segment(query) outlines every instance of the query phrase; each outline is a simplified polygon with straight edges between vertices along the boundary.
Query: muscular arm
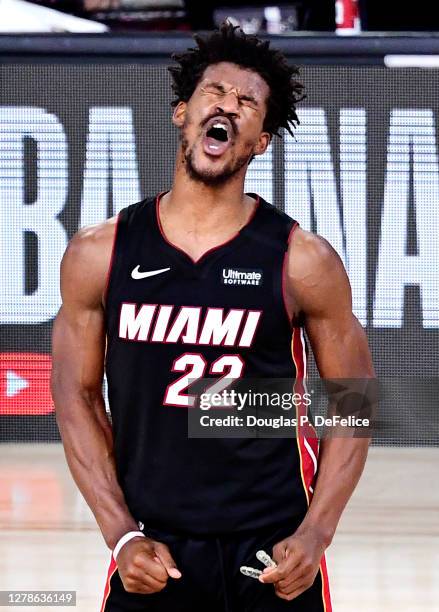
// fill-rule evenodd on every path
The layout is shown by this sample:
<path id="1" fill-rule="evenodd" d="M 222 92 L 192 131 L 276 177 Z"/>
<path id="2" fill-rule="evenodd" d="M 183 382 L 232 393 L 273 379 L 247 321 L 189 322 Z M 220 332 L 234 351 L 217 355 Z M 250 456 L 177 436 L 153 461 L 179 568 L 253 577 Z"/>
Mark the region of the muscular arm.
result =
<path id="1" fill-rule="evenodd" d="M 291 240 L 285 278 L 287 305 L 291 318 L 300 317 L 304 322 L 321 377 L 325 379 L 366 379 L 375 376 L 364 330 L 352 312 L 351 293 L 349 282 L 341 260 L 329 244 L 324 239 L 297 228 Z M 278 543 L 273 549 L 273 557 L 279 565 L 275 570 L 266 570 L 261 578 L 261 582 L 274 583 L 277 596 L 290 601 L 311 586 L 317 574 L 323 552 L 331 541 L 342 513 L 357 484 L 363 470 L 370 440 L 369 438 L 342 437 L 326 437 L 321 441 L 317 479 L 312 500 L 303 522 L 292 536 Z"/>
<path id="2" fill-rule="evenodd" d="M 61 433 L 67 461 L 74 479 L 94 515 L 108 546 L 112 548 L 124 533 L 138 528 L 125 503 L 123 495 L 117 480 L 113 452 L 113 439 L 111 426 L 106 415 L 102 387 L 105 347 L 104 313 L 102 302 L 111 252 L 114 223 L 110 222 L 80 231 L 71 241 L 61 264 L 61 284 L 62 306 L 55 321 L 53 332 L 53 366 L 51 384 L 58 425 Z"/>
<path id="3" fill-rule="evenodd" d="M 343 264 L 335 251 L 324 239 L 299 229 L 293 235 L 289 262 L 287 284 L 290 302 L 304 318 L 305 326 L 321 377 L 325 379 L 367 379 L 375 376 L 365 332 L 352 312 L 351 289 Z M 322 439 L 320 446 L 318 475 L 314 493 L 303 527 L 311 527 L 319 530 L 326 545 L 330 543 L 341 515 L 360 478 L 365 463 L 370 438 L 341 437 L 337 436 Z"/>
<path id="4" fill-rule="evenodd" d="M 105 334 L 103 300 L 115 229 L 114 218 L 106 223 L 80 231 L 71 241 L 62 261 L 61 270 L 61 283 L 62 305 L 54 325 L 52 344 L 53 364 L 51 384 L 57 419 L 68 464 L 74 479 L 94 515 L 109 548 L 113 550 L 120 537 L 130 531 L 138 531 L 138 527 L 127 506 L 117 476 L 113 450 L 112 428 L 107 418 L 102 391 L 106 338 Z M 168 577 L 177 578 L 181 576 L 166 544 L 139 536 L 124 545 L 117 556 L 118 571 L 125 591 L 148 594 L 162 590 L 166 585 Z"/>

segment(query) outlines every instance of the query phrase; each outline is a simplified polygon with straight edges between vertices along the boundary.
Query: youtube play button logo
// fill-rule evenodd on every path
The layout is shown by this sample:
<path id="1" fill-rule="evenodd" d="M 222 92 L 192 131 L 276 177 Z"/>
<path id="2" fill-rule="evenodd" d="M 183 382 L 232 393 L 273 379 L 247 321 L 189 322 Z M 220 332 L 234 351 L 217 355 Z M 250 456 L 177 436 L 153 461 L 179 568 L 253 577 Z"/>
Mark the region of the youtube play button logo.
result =
<path id="1" fill-rule="evenodd" d="M 50 355 L 39 353 L 0 353 L 0 415 L 46 415 L 53 412 L 54 408 L 50 393 L 50 383 L 51 361 Z"/>

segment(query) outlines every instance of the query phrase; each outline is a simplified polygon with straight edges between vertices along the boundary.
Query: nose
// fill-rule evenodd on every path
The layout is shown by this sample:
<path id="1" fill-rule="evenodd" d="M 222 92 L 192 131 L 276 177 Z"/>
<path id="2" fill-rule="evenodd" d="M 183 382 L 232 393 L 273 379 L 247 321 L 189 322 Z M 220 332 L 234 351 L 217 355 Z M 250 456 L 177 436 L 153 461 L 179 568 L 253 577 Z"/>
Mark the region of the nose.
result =
<path id="1" fill-rule="evenodd" d="M 239 101 L 237 92 L 234 90 L 230 91 L 222 95 L 221 100 L 217 105 L 218 111 L 224 114 L 229 114 L 237 117 L 239 110 Z"/>

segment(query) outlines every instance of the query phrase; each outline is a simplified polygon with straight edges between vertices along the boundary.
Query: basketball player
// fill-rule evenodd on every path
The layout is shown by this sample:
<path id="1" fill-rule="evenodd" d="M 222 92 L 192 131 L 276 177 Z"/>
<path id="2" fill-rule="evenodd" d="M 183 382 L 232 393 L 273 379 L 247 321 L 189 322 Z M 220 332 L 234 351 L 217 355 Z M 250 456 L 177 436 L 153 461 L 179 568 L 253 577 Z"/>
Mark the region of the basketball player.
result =
<path id="1" fill-rule="evenodd" d="M 74 478 L 94 514 L 112 555 L 102 607 L 106 612 L 143 610 L 153 612 L 273 612 L 280 611 L 329 612 L 331 607 L 324 552 L 332 540 L 339 518 L 363 470 L 369 441 L 361 438 L 329 438 L 322 440 L 317 464 L 317 439 L 192 439 L 187 435 L 187 413 L 192 404 L 190 381 L 202 377 L 303 377 L 306 373 L 305 329 L 322 378 L 366 378 L 374 376 L 365 334 L 352 312 L 350 286 L 340 258 L 323 238 L 300 229 L 297 223 L 257 195 L 244 193 L 244 176 L 253 157 L 264 154 L 272 137 L 282 128 L 292 131 L 297 122 L 296 104 L 303 96 L 296 68 L 288 65 L 284 55 L 226 23 L 217 32 L 196 40 L 198 47 L 176 57 L 177 64 L 171 70 L 176 97 L 172 121 L 181 135 L 171 190 L 123 209 L 117 217 L 78 232 L 71 241 L 61 264 L 62 306 L 54 324 L 52 392 L 67 460 Z M 254 556 L 260 548 L 272 556 L 277 567 L 267 568 L 257 580 L 240 574 L 242 565 L 263 569 Z M 102 392 L 104 364 L 106 369 L 112 424 L 107 420 Z M 225 282 L 226 278 L 241 279 L 240 272 L 257 274 L 255 283 Z"/>

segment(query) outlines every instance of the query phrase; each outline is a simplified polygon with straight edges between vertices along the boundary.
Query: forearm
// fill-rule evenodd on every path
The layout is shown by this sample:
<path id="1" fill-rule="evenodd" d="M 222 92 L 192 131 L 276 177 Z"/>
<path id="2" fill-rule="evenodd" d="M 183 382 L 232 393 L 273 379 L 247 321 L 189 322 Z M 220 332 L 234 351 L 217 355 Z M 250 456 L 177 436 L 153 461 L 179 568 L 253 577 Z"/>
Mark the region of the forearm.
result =
<path id="1" fill-rule="evenodd" d="M 100 393 L 94 396 L 84 393 L 67 393 L 55 384 L 51 388 L 56 407 L 57 420 L 61 435 L 68 465 L 75 481 L 96 519 L 108 547 L 112 549 L 123 534 L 132 530 L 138 530 L 138 526 L 129 511 L 117 479 L 113 449 L 113 438 L 110 424 L 105 415 L 104 400 Z"/>
<path id="2" fill-rule="evenodd" d="M 305 529 L 309 528 L 316 529 L 321 535 L 327 546 L 331 542 L 341 515 L 357 484 L 362 473 L 367 456 L 370 438 L 362 438 L 334 437 L 322 439 L 320 447 L 318 475 L 312 501 L 301 527 Z"/>

